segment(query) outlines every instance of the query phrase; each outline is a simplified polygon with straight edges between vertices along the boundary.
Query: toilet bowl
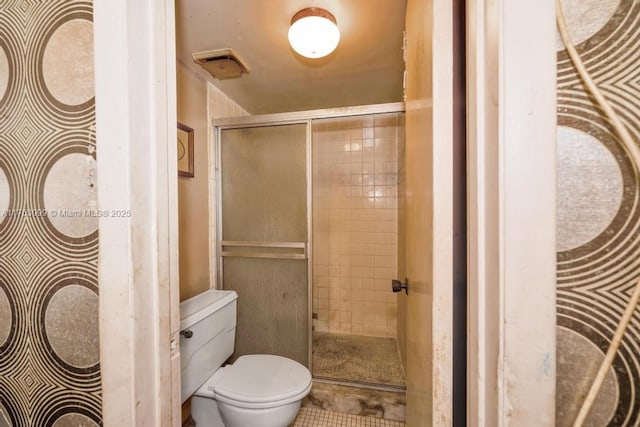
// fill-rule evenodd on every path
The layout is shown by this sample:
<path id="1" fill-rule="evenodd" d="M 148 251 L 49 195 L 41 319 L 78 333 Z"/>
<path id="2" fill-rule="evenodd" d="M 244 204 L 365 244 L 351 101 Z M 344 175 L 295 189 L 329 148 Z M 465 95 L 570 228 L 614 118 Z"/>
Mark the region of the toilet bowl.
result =
<path id="1" fill-rule="evenodd" d="M 180 304 L 181 318 L 180 328 L 182 337 L 180 342 L 181 362 L 182 403 L 191 397 L 191 414 L 198 427 L 287 427 L 295 418 L 302 400 L 310 392 L 312 380 L 309 370 L 298 362 L 281 356 L 262 354 L 241 356 L 231 365 L 221 366 L 233 354 L 235 339 L 237 293 L 231 291 L 209 290 Z"/>
<path id="2" fill-rule="evenodd" d="M 204 385 L 195 392 L 191 402 L 192 416 L 198 426 L 215 427 L 245 427 L 249 426 L 262 427 L 286 427 L 294 420 L 299 409 L 301 401 L 310 391 L 312 380 L 308 369 L 291 359 L 272 355 L 250 355 L 241 357 L 232 365 L 228 365 L 215 372 Z"/>

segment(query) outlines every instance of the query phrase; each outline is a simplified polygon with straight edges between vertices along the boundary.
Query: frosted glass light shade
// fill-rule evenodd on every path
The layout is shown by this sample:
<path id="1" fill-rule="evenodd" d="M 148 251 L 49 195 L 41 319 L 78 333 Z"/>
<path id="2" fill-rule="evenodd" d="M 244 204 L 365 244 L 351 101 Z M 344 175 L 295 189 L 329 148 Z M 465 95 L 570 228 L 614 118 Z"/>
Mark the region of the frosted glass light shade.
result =
<path id="1" fill-rule="evenodd" d="M 294 50 L 301 55 L 308 58 L 320 58 L 329 54 L 335 50 L 340 40 L 340 32 L 336 24 L 336 21 L 332 14 L 323 9 L 317 8 L 308 8 L 300 11 L 292 18 L 291 25 L 288 34 L 289 43 Z"/>

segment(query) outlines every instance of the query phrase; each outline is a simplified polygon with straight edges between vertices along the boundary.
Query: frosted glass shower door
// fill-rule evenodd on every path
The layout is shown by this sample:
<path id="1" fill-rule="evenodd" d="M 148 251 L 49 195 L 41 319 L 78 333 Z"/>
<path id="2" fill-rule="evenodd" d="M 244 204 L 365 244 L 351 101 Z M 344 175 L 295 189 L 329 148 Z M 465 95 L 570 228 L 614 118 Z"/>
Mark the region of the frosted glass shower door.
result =
<path id="1" fill-rule="evenodd" d="M 246 354 L 265 353 L 286 356 L 307 366 L 309 357 L 309 300 L 307 242 L 308 238 L 307 124 L 294 124 L 221 130 L 220 143 L 221 237 L 220 248 L 223 288 L 237 291 L 239 298 L 234 358 Z"/>

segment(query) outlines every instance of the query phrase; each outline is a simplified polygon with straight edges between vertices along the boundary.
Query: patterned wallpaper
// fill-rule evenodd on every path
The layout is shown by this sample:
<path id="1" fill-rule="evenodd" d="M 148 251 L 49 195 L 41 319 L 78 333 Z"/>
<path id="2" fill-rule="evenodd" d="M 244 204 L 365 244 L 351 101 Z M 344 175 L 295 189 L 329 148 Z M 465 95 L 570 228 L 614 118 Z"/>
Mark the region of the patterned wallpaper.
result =
<path id="1" fill-rule="evenodd" d="M 619 138 L 586 91 L 559 41 L 557 59 L 558 111 L 558 250 L 557 257 L 558 371 L 557 426 L 571 425 L 602 360 L 640 272 L 640 194 L 638 172 L 620 146 Z M 571 35 L 588 69 L 636 140 L 640 143 L 640 0 L 562 0 Z M 640 418 L 640 313 L 639 307 L 585 426 L 611 426 L 634 425 Z"/>
<path id="2" fill-rule="evenodd" d="M 97 265 L 98 239 L 96 211 L 95 125 L 93 63 L 92 3 L 88 1 L 66 0 L 0 0 L 0 425 L 27 426 L 84 426 L 101 425 L 101 390 L 99 361 Z"/>

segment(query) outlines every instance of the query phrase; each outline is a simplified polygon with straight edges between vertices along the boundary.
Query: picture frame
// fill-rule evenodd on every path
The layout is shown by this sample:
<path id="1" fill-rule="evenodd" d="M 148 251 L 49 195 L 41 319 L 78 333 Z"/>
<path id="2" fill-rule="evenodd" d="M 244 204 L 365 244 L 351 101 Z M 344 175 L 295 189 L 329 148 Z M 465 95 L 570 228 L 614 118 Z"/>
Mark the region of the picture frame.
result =
<path id="1" fill-rule="evenodd" d="M 178 176 L 183 177 L 194 177 L 194 130 L 188 126 L 187 126 L 179 122 L 177 124 L 177 140 Z"/>

